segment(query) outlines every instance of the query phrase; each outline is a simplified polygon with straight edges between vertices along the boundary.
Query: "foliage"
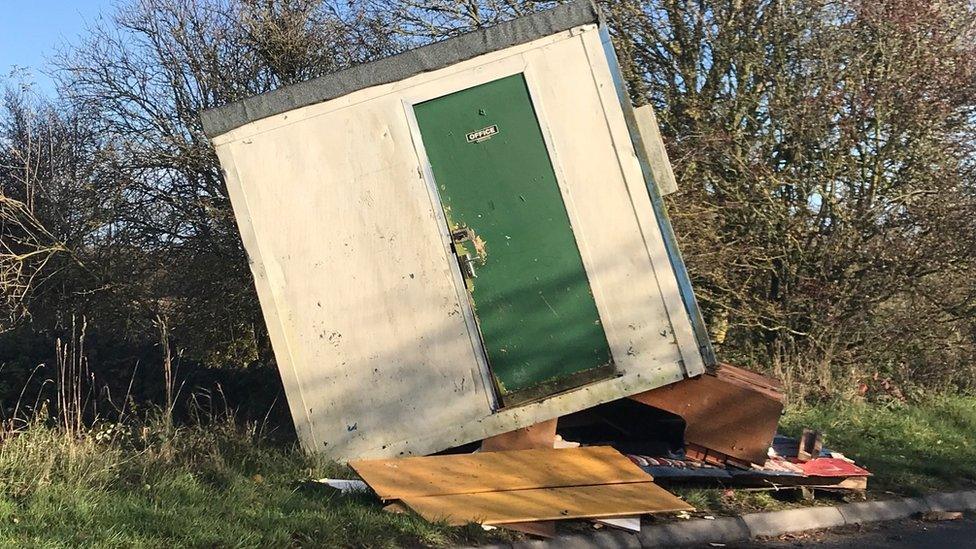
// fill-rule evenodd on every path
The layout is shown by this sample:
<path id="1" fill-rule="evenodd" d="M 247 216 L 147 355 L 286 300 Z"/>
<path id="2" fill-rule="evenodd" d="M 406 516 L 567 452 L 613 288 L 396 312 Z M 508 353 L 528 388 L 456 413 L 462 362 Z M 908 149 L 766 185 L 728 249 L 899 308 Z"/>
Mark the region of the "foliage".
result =
<path id="1" fill-rule="evenodd" d="M 669 199 L 671 214 L 720 358 L 773 372 L 800 398 L 824 398 L 835 394 L 911 400 L 926 391 L 972 390 L 976 374 L 976 188 L 973 137 L 976 133 L 976 15 L 971 1 L 867 0 L 625 0 L 601 3 L 633 101 L 656 106 L 681 191 Z M 87 315 L 95 363 L 120 369 L 102 378 L 127 379 L 135 363 L 158 360 L 157 318 L 167 318 L 176 355 L 187 365 L 233 367 L 274 363 L 217 159 L 199 124 L 201 110 L 559 3 L 555 1 L 266 0 L 149 0 L 125 3 L 93 25 L 87 38 L 57 58 L 60 98 L 47 102 L 22 91 L 9 92 L 0 121 L 0 330 L 0 363 L 20 382 L 37 363 L 53 363 L 47 342 L 66 335 L 72 316 Z"/>
<path id="2" fill-rule="evenodd" d="M 393 51 L 393 39 L 361 12 L 339 10 L 317 1 L 295 0 L 268 3 L 249 0 L 155 0 L 125 4 L 93 25 L 85 42 L 65 50 L 56 63 L 60 81 L 58 102 L 49 104 L 18 91 L 8 101 L 0 158 L 4 158 L 0 197 L 31 195 L 23 208 L 51 233 L 43 244 L 60 252 L 62 243 L 86 269 L 84 273 L 49 263 L 46 273 L 53 276 L 30 305 L 34 332 L 62 328 L 65 312 L 85 312 L 93 321 L 93 332 L 124 335 L 130 345 L 153 341 L 157 315 L 173 316 L 181 349 L 191 358 L 212 365 L 245 365 L 259 358 L 269 362 L 270 354 L 250 275 L 214 151 L 200 128 L 199 113 L 204 109 L 345 67 Z M 4 244 L 20 234 L 4 224 Z M 24 294 L 5 282 L 4 297 Z"/>
<path id="3" fill-rule="evenodd" d="M 243 427 L 229 416 L 204 416 L 192 427 L 173 428 L 156 411 L 119 422 L 101 422 L 75 433 L 37 421 L 15 430 L 3 429 L 0 454 L 0 545 L 120 547 L 194 546 L 231 547 L 300 546 L 305 547 L 453 545 L 505 540 L 503 531 L 487 534 L 477 527 L 460 529 L 431 524 L 414 517 L 383 512 L 380 503 L 367 496 L 343 496 L 305 480 L 325 477 L 354 478 L 350 470 L 270 439 L 253 425 Z M 872 492 L 912 495 L 934 489 L 971 489 L 976 480 L 976 452 L 970 442 L 976 426 L 976 402 L 971 398 L 954 397 L 928 400 L 916 406 L 830 402 L 795 410 L 783 422 L 794 435 L 804 426 L 825 430 L 827 446 L 856 459 L 876 474 L 869 482 Z M 697 488 L 673 489 L 703 513 L 720 514 L 759 511 L 798 505 L 763 493 Z"/>
<path id="4" fill-rule="evenodd" d="M 174 430 L 160 420 L 100 424 L 75 436 L 66 436 L 64 431 L 37 424 L 18 432 L 5 432 L 0 455 L 0 546 L 158 547 L 163 546 L 218 547 L 388 547 L 469 544 L 486 541 L 488 535 L 479 528 L 453 528 L 429 523 L 414 516 L 384 512 L 380 503 L 368 496 L 345 496 L 307 480 L 328 477 L 351 478 L 352 471 L 296 450 L 273 445 L 254 428 L 243 428 L 226 418 Z"/>
<path id="5" fill-rule="evenodd" d="M 674 201 L 675 222 L 716 338 L 727 358 L 771 366 L 793 386 L 824 394 L 840 389 L 849 393 L 875 373 L 933 387 L 972 386 L 974 341 L 973 302 L 976 242 L 971 219 L 976 212 L 973 145 L 976 98 L 976 27 L 972 5 L 965 2 L 929 3 L 910 0 L 825 2 L 801 1 L 615 3 L 610 10 L 618 25 L 616 37 L 629 62 L 633 90 L 656 105 L 670 140 L 682 191 Z"/>
<path id="6" fill-rule="evenodd" d="M 880 404 L 834 400 L 821 404 L 794 409 L 783 418 L 782 427 L 791 434 L 798 435 L 804 426 L 824 432 L 824 445 L 851 457 L 875 474 L 868 484 L 875 490 L 905 495 L 916 495 L 936 490 L 972 489 L 976 482 L 976 448 L 973 444 L 973 435 L 976 431 L 976 401 L 971 397 L 944 396 L 929 398 L 914 405 L 892 402 Z"/>

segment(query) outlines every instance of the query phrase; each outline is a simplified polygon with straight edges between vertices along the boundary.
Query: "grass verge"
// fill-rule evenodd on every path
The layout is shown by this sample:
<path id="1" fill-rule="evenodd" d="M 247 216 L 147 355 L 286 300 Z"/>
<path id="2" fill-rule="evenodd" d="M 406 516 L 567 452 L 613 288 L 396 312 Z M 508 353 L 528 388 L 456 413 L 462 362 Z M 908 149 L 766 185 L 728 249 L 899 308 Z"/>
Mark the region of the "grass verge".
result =
<path id="1" fill-rule="evenodd" d="M 343 496 L 304 480 L 323 477 L 354 478 L 350 470 L 293 449 L 281 449 L 228 421 L 199 427 L 156 431 L 152 425 L 132 429 L 116 426 L 91 432 L 80 438 L 67 438 L 59 431 L 36 425 L 0 443 L 0 545 L 8 547 L 390 547 L 488 542 L 488 534 L 479 527 L 455 528 L 429 523 L 416 517 L 384 512 L 380 504 L 368 496 Z"/>
<path id="2" fill-rule="evenodd" d="M 227 421 L 171 430 L 161 424 L 103 425 L 70 438 L 61 431 L 40 425 L 7 434 L 0 444 L 0 545 L 12 547 L 166 547 L 378 547 L 473 544 L 509 539 L 505 531 L 484 532 L 480 527 L 452 528 L 410 516 L 386 513 L 372 497 L 341 495 L 302 480 L 325 477 L 352 478 L 351 471 L 320 458 L 274 444 L 254 432 Z M 946 397 L 915 405 L 875 405 L 860 403 L 834 403 L 800 408 L 783 417 L 782 428 L 793 435 L 805 426 L 823 430 L 828 447 L 852 457 L 875 473 L 870 483 L 872 493 L 910 495 L 928 491 L 974 488 L 976 477 L 976 398 Z M 791 505 L 762 492 L 680 488 L 674 490 L 705 513 L 723 514 L 767 510 Z"/>
<path id="3" fill-rule="evenodd" d="M 825 446 L 849 456 L 875 474 L 868 482 L 872 492 L 882 491 L 900 495 L 913 495 L 938 490 L 973 489 L 976 485 L 976 397 L 936 397 L 918 404 L 893 403 L 872 405 L 859 402 L 804 407 L 787 414 L 780 427 L 794 436 L 805 426 L 823 431 Z"/>
<path id="4" fill-rule="evenodd" d="M 976 397 L 947 396 L 931 398 L 921 403 L 909 404 L 899 402 L 875 403 L 837 401 L 791 408 L 780 422 L 780 431 L 797 437 L 804 427 L 820 430 L 824 435 L 824 445 L 851 458 L 874 474 L 869 480 L 867 497 L 878 499 L 896 496 L 913 496 L 936 491 L 976 489 Z M 668 487 L 703 513 L 729 515 L 819 504 L 837 504 L 837 500 L 800 501 L 796 492 L 751 491 L 685 487 Z"/>

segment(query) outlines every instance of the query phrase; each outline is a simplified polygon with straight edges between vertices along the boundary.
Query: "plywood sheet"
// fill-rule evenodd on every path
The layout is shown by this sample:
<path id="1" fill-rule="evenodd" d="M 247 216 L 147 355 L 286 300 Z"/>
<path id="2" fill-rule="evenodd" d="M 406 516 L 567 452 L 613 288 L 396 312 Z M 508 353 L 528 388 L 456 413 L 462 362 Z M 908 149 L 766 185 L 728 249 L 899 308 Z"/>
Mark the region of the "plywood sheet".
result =
<path id="1" fill-rule="evenodd" d="M 411 496 L 429 496 L 601 484 L 611 484 L 644 482 L 652 480 L 650 476 L 610 446 L 560 449 L 535 449 L 499 452 L 483 452 L 471 454 L 419 457 L 387 460 L 362 460 L 349 463 L 382 499 L 401 499 Z"/>
<path id="2" fill-rule="evenodd" d="M 558 419 L 554 418 L 540 423 L 484 439 L 481 445 L 481 452 L 487 452 L 508 451 L 541 448 L 554 448 L 556 440 L 556 430 Z M 500 524 L 497 526 L 543 538 L 551 538 L 556 536 L 555 521 L 533 521 L 528 522 L 509 524 Z"/>
<path id="3" fill-rule="evenodd" d="M 482 441 L 481 451 L 489 452 L 519 450 L 539 448 L 553 448 L 555 442 L 557 422 L 559 420 L 555 418 L 550 420 L 512 431 L 487 438 Z"/>
<path id="4" fill-rule="evenodd" d="M 444 521 L 452 525 L 462 525 L 468 523 L 495 524 L 547 520 L 581 518 L 602 518 L 687 510 L 693 510 L 691 506 L 652 482 L 533 489 L 422 497 L 407 497 L 401 501 L 426 519 L 432 521 Z"/>

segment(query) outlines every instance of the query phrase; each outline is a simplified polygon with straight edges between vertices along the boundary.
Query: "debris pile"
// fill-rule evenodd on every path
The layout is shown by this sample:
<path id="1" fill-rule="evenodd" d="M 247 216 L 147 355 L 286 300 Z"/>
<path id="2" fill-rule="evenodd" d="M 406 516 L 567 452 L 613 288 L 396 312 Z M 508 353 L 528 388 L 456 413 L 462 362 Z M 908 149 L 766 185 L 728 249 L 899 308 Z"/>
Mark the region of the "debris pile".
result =
<path id="1" fill-rule="evenodd" d="M 862 491 L 867 489 L 867 479 L 871 473 L 843 455 L 826 449 L 820 449 L 815 456 L 799 457 L 800 441 L 777 433 L 768 452 L 768 459 L 762 464 L 751 464 L 747 467 L 727 463 L 718 465 L 687 455 L 683 457 L 658 457 L 629 454 L 629 459 L 659 480 L 665 480 L 669 483 L 694 482 L 710 482 L 730 487 L 779 489 L 788 488 L 806 488 L 833 491 Z"/>
<path id="2" fill-rule="evenodd" d="M 821 433 L 805 429 L 799 440 L 777 434 L 778 419 L 782 413 L 784 400 L 781 386 L 776 380 L 727 364 L 720 364 L 714 372 L 632 396 L 633 400 L 680 416 L 685 422 L 684 445 L 676 451 L 656 455 L 628 454 L 634 462 L 658 478 L 674 482 L 709 480 L 726 486 L 773 489 L 801 487 L 829 490 L 865 490 L 870 473 L 841 454 L 822 448 Z"/>
<path id="3" fill-rule="evenodd" d="M 839 453 L 823 448 L 820 432 L 805 430 L 799 440 L 776 433 L 778 418 L 783 408 L 783 395 L 776 381 L 724 363 L 714 372 L 596 408 L 485 439 L 477 448 L 457 448 L 458 453 L 420 457 L 350 461 L 350 465 L 387 505 L 387 511 L 416 513 L 428 520 L 457 525 L 477 523 L 489 528 L 504 527 L 543 537 L 554 536 L 556 520 L 589 519 L 600 525 L 639 531 L 641 515 L 694 511 L 689 505 L 654 482 L 672 485 L 691 483 L 735 488 L 864 491 L 871 473 Z M 679 416 L 680 428 L 673 430 L 674 416 Z M 631 452 L 635 449 L 659 449 L 658 452 Z"/>

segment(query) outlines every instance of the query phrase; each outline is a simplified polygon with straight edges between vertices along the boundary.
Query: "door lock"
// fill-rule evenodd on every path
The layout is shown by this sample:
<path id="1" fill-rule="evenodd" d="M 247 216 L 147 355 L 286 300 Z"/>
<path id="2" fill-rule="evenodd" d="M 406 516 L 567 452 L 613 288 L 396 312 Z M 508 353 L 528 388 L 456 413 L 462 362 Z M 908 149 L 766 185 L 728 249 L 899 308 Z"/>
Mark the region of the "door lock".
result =
<path id="1" fill-rule="evenodd" d="M 463 273 L 465 277 L 472 279 L 477 278 L 474 263 L 474 258 L 469 254 L 465 253 L 459 257 L 461 268 Z"/>

